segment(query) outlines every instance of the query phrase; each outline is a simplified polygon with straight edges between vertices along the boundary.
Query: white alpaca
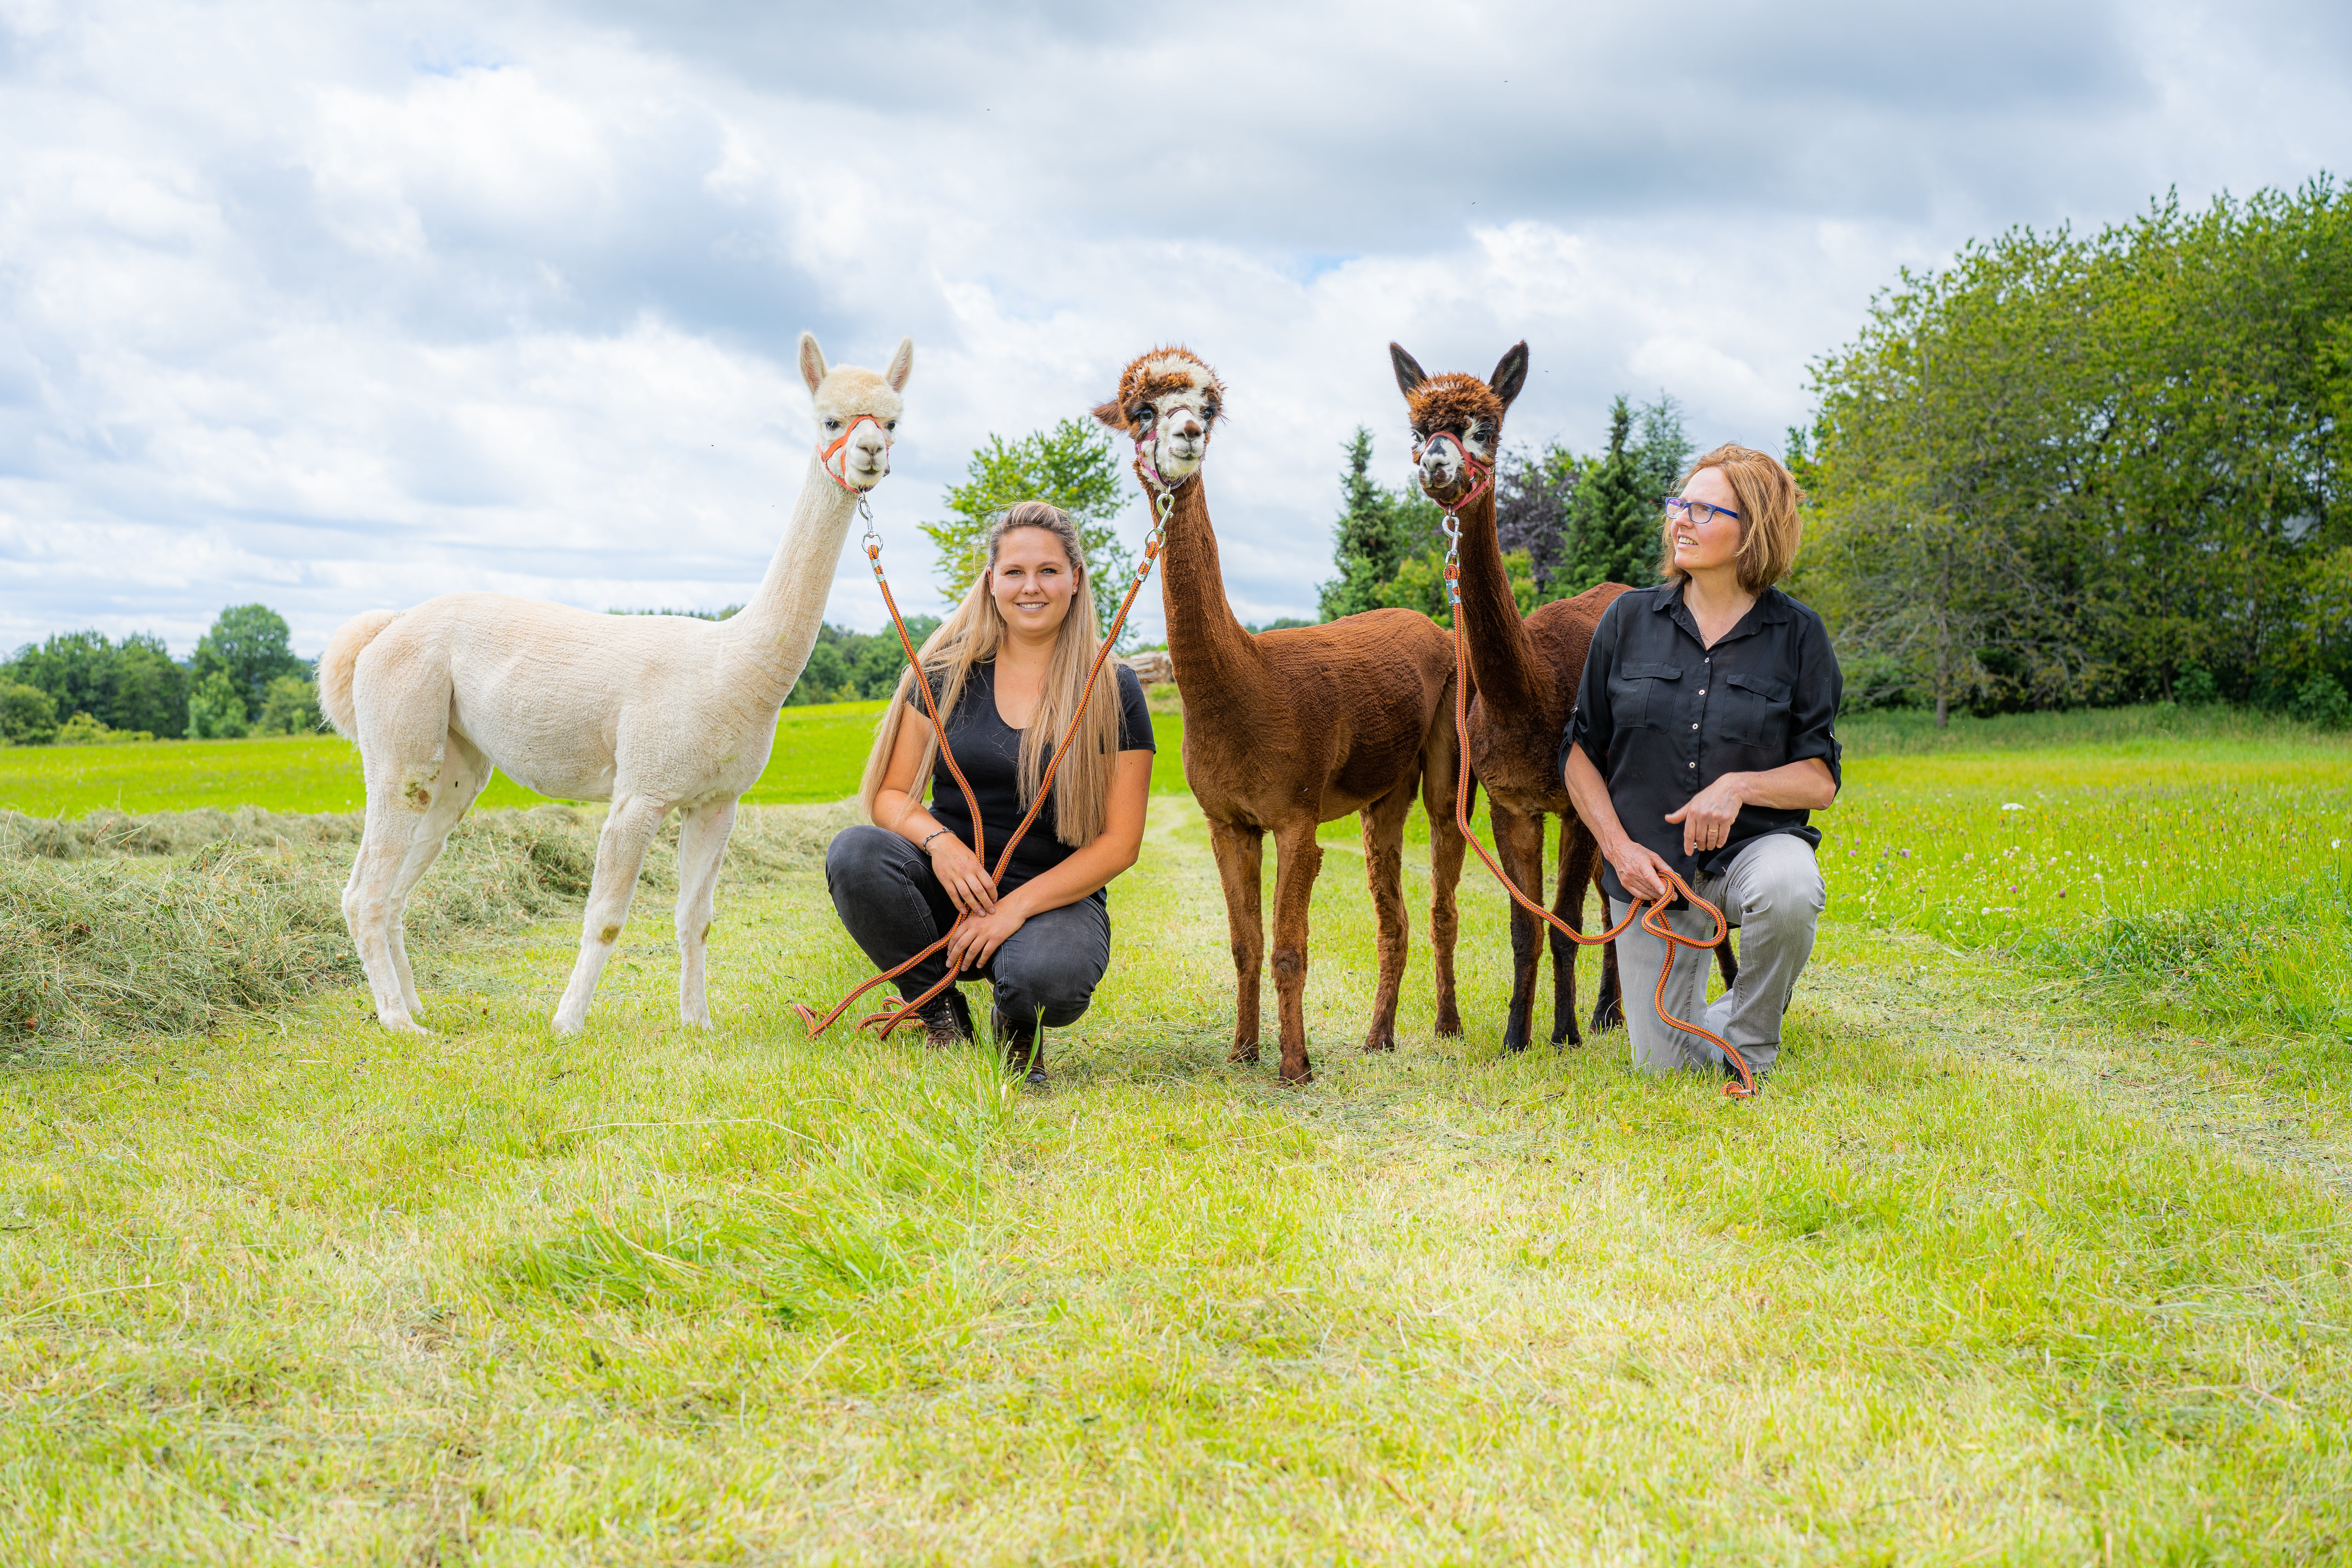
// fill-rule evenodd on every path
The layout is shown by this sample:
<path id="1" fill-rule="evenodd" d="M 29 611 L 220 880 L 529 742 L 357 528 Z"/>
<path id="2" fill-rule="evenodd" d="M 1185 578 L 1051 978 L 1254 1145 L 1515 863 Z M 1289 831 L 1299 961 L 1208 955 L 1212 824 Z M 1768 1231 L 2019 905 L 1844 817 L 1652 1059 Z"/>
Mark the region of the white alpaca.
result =
<path id="1" fill-rule="evenodd" d="M 557 1035 L 576 1034 L 623 926 L 649 843 L 670 810 L 680 812 L 676 929 L 681 957 L 679 1011 L 686 1025 L 709 1026 L 703 973 L 717 879 L 740 795 L 766 767 L 782 703 L 801 674 L 815 638 L 840 552 L 862 495 L 884 477 L 913 352 L 905 339 L 882 375 L 847 364 L 828 372 L 814 338 L 802 335 L 799 364 L 814 400 L 818 440 L 794 510 L 759 589 L 742 612 L 721 623 L 672 616 L 620 616 L 488 594 L 446 595 L 406 612 L 369 611 L 337 630 L 320 662 L 320 702 L 337 729 L 360 743 L 367 795 L 363 838 L 341 904 L 385 1028 L 422 1033 L 420 1005 L 402 938 L 404 902 L 496 768 L 541 795 L 611 802 L 585 910 L 580 954 L 553 1017 Z"/>

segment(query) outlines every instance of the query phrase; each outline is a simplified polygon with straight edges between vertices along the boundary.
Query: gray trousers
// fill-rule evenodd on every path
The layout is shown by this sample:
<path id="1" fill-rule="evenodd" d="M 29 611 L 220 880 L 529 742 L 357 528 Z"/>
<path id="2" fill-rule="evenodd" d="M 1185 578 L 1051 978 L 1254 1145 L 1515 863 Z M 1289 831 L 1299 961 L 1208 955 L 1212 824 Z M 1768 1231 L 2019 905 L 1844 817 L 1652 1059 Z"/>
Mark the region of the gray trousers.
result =
<path id="1" fill-rule="evenodd" d="M 1811 952 L 1818 921 L 1826 905 L 1825 888 L 1811 846 L 1791 834 L 1772 834 L 1748 842 L 1718 876 L 1701 876 L 1691 882 L 1695 892 L 1720 908 L 1727 923 L 1741 930 L 1738 978 L 1733 987 L 1711 1005 L 1705 1004 L 1706 984 L 1716 965 L 1707 950 L 1677 946 L 1664 994 L 1665 1006 L 1675 1016 L 1698 1024 L 1737 1047 L 1752 1073 L 1764 1075 L 1778 1060 L 1783 1017 L 1795 984 Z M 1616 942 L 1633 1064 L 1637 1070 L 1662 1073 L 1686 1068 L 1728 1070 L 1729 1063 L 1719 1050 L 1696 1036 L 1666 1026 L 1657 1014 L 1657 983 L 1669 944 L 1635 925 Z M 1713 928 L 1705 911 L 1687 907 L 1664 917 L 1673 930 L 1701 938 Z M 1630 906 L 1612 898 L 1612 925 L 1623 919 Z"/>

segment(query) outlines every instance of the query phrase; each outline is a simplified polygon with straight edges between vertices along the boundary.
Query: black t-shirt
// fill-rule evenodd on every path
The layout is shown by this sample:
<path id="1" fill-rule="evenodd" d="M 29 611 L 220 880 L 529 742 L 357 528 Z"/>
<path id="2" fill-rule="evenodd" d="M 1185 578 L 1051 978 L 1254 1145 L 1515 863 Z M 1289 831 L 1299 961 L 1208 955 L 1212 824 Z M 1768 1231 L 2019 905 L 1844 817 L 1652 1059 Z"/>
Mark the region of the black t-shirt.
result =
<path id="1" fill-rule="evenodd" d="M 950 745 L 979 804 L 986 837 L 986 868 L 992 870 L 1024 812 L 1019 791 L 1019 760 L 1024 731 L 1006 725 L 996 709 L 993 660 L 973 665 L 954 710 L 942 716 Z M 1075 850 L 1056 837 L 1055 805 L 1049 794 L 1003 874 L 998 891 L 1008 892 L 1068 858 Z M 1143 688 L 1131 668 L 1114 666 L 1120 707 L 1118 751 L 1157 752 Z M 942 755 L 934 760 L 929 810 L 935 819 L 968 846 L 972 842 L 969 808 Z M 929 723 L 920 697 L 909 689 L 906 700 L 922 724 Z"/>
<path id="2" fill-rule="evenodd" d="M 1696 870 L 1718 873 L 1750 840 L 1775 833 L 1790 833 L 1817 847 L 1822 837 L 1805 810 L 1742 805 L 1724 846 L 1695 858 L 1684 854 L 1684 828 L 1663 820 L 1724 773 L 1764 771 L 1818 756 L 1842 784 L 1841 747 L 1832 729 L 1842 693 L 1842 674 L 1821 617 L 1777 587 L 1767 588 L 1744 617 L 1711 647 L 1706 646 L 1676 584 L 1624 593 L 1611 604 L 1595 630 L 1558 759 L 1564 770 L 1569 746 L 1580 746 L 1601 773 L 1625 832 L 1689 879 Z M 1612 866 L 1603 870 L 1604 886 L 1612 899 L 1629 898 Z"/>

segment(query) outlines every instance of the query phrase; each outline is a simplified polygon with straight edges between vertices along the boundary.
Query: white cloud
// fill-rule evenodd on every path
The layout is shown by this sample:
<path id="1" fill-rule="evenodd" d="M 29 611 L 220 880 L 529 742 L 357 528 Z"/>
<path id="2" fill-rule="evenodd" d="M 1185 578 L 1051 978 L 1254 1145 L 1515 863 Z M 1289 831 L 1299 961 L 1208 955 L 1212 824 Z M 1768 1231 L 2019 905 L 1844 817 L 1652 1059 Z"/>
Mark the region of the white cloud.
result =
<path id="1" fill-rule="evenodd" d="M 367 8 L 240 0 L 205 9 L 104 0 L 0 12 L 0 644 L 81 625 L 162 631 L 184 649 L 223 604 L 261 598 L 286 612 L 310 650 L 349 612 L 458 588 L 495 588 L 599 606 L 726 604 L 756 582 L 806 459 L 805 406 L 791 344 L 809 326 L 835 357 L 876 363 L 908 331 L 918 355 L 896 475 L 877 499 L 896 580 L 911 589 L 929 563 L 917 531 L 975 442 L 1083 414 L 1136 352 L 1181 339 L 1217 363 L 1234 392 L 1209 478 L 1231 595 L 1247 619 L 1307 609 L 1325 572 L 1340 444 L 1362 422 L 1401 476 L 1401 408 L 1384 352 L 1398 338 L 1432 368 L 1484 369 L 1524 336 L 1535 367 L 1508 437 L 1594 444 L 1613 393 L 1674 392 L 1700 439 L 1773 443 L 1807 412 L 1806 365 L 1851 334 L 1873 289 L 2010 222 L 2099 224 L 2177 183 L 2186 197 L 2305 179 L 2352 127 L 2344 22 L 2325 8 L 1990 5 L 1897 17 L 1876 6 L 1226 6 L 1124 13 L 1073 5 L 902 8 L 882 21 L 827 5 Z M 836 576 L 834 614 L 871 627 L 880 605 L 854 555 Z"/>

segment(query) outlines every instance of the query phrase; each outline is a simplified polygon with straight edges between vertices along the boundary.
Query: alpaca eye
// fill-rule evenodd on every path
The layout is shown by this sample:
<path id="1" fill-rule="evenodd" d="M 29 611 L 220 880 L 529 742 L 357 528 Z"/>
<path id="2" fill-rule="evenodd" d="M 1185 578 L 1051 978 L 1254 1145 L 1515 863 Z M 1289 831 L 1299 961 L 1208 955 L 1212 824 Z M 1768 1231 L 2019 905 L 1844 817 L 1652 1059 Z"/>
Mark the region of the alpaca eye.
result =
<path id="1" fill-rule="evenodd" d="M 1148 426 L 1153 421 L 1156 411 L 1148 405 L 1139 408 L 1130 416 L 1131 421 L 1139 426 Z"/>
<path id="2" fill-rule="evenodd" d="M 825 428 L 830 429 L 840 429 L 841 423 L 839 419 L 828 416 L 824 421 Z"/>
<path id="3" fill-rule="evenodd" d="M 886 421 L 885 427 L 887 431 L 895 432 L 897 421 L 895 420 Z"/>

